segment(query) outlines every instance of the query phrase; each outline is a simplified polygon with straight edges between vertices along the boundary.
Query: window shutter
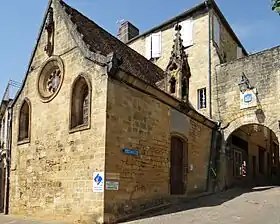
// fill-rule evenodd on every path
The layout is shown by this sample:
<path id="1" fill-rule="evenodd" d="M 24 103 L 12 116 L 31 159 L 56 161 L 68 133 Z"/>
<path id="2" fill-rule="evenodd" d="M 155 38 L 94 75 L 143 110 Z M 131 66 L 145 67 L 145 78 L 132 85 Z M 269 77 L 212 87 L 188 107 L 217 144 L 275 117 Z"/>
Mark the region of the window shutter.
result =
<path id="1" fill-rule="evenodd" d="M 162 42 L 161 37 L 161 32 L 156 33 L 152 34 L 152 58 L 157 58 L 161 56 L 161 43 L 162 45 L 161 40 Z"/>
<path id="2" fill-rule="evenodd" d="M 183 44 L 185 48 L 186 47 L 193 45 L 193 20 L 192 18 L 187 20 L 180 22 L 182 23 L 178 24 L 182 26 L 181 32 L 181 36 L 183 40 Z"/>
<path id="3" fill-rule="evenodd" d="M 215 15 L 214 18 L 214 40 L 216 44 L 220 47 L 220 24 L 217 17 Z"/>
<path id="4" fill-rule="evenodd" d="M 244 57 L 243 56 L 242 48 L 238 46 L 237 47 L 237 59 L 242 58 L 240 57 Z"/>
<path id="5" fill-rule="evenodd" d="M 145 55 L 148 60 L 151 59 L 151 55 L 152 57 L 151 52 L 151 43 L 152 39 L 150 34 L 147 38 L 146 36 L 145 43 Z"/>

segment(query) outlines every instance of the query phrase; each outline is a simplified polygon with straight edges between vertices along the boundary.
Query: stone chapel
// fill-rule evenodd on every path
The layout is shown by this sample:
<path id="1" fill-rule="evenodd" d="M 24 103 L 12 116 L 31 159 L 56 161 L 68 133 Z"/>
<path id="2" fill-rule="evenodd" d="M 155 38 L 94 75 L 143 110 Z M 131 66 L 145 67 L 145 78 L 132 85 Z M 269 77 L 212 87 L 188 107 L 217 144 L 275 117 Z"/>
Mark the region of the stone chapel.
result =
<path id="1" fill-rule="evenodd" d="M 183 48 L 180 30 L 181 26 L 177 23 L 173 47 L 170 51 L 170 59 L 165 71 L 160 68 L 107 32 L 85 16 L 61 0 L 50 0 L 48 8 L 21 88 L 13 102 L 10 189 L 9 212 L 15 214 L 86 223 L 110 223 L 125 217 L 128 213 L 151 206 L 177 196 L 187 196 L 207 191 L 211 184 L 211 176 L 208 169 L 209 161 L 213 156 L 214 142 L 217 136 L 217 124 L 195 110 L 189 102 L 189 80 L 191 73 L 187 54 Z"/>

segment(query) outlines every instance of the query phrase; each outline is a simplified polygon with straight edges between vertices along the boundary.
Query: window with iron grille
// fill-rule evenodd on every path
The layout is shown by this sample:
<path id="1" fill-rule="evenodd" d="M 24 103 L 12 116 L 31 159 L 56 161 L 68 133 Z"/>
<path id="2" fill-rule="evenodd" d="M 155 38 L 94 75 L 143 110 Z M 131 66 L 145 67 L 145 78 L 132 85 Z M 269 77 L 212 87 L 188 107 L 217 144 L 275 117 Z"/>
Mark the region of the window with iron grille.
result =
<path id="1" fill-rule="evenodd" d="M 203 89 L 198 89 L 198 109 L 201 109 L 206 108 L 206 88 L 201 88 Z"/>

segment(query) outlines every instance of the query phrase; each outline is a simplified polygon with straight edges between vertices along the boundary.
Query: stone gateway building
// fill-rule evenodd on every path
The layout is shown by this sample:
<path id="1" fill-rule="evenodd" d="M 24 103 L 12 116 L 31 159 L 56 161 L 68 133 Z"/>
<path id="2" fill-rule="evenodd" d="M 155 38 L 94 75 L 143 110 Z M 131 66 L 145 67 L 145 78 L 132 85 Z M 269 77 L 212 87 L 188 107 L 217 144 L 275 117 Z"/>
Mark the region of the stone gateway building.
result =
<path id="1" fill-rule="evenodd" d="M 213 0 L 209 0 L 178 16 L 142 35 L 138 35 L 137 27 L 129 26 L 129 35 L 121 34 L 122 42 L 61 0 L 50 0 L 33 54 L 21 88 L 12 103 L 12 122 L 11 133 L 11 153 L 9 197 L 9 212 L 13 214 L 68 221 L 74 223 L 114 223 L 128 214 L 166 202 L 245 183 L 254 184 L 277 178 L 279 171 L 279 97 L 273 94 L 279 92 L 279 47 L 258 54 L 249 56 Z"/>
<path id="2" fill-rule="evenodd" d="M 172 195 L 189 195 L 206 191 L 209 186 L 208 164 L 217 130 L 216 123 L 199 113 L 188 103 L 189 83 L 191 72 L 181 39 L 181 26 L 177 25 L 174 43 L 170 50 L 170 61 L 165 72 L 142 56 L 114 37 L 83 15 L 60 0 L 52 0 L 49 5 L 22 87 L 13 102 L 12 125 L 12 141 L 10 189 L 10 213 L 22 215 L 89 223 L 98 222 L 112 222 L 130 212 L 167 200 Z"/>

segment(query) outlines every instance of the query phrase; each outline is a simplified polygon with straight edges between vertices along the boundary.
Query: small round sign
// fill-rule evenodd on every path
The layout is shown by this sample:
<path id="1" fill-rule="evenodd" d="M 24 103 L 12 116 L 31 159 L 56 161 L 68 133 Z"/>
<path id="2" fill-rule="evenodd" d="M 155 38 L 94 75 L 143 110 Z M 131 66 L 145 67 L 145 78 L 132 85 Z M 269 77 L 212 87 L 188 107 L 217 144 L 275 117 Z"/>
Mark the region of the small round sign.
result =
<path id="1" fill-rule="evenodd" d="M 252 100 L 252 94 L 250 93 L 248 93 L 244 95 L 244 102 L 246 103 L 250 103 Z"/>

